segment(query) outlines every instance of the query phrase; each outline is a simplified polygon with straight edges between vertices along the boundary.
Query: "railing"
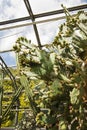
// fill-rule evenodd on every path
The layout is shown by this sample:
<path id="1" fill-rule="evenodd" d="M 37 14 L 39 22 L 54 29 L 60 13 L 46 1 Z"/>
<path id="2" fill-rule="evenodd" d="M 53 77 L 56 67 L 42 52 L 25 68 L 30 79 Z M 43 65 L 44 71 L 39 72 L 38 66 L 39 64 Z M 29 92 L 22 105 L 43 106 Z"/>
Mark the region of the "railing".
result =
<path id="1" fill-rule="evenodd" d="M 0 130 L 15 130 L 15 128 L 0 128 Z"/>
<path id="2" fill-rule="evenodd" d="M 12 83 L 12 87 L 14 88 L 14 93 L 16 93 L 17 89 L 18 89 L 15 78 L 11 72 L 6 64 L 1 56 L 0 57 L 0 127 L 1 127 L 2 120 L 3 116 L 2 111 L 2 101 L 3 99 L 2 98 L 4 93 L 3 92 L 3 86 L 2 82 L 4 79 L 4 74 L 7 74 L 10 79 Z M 15 118 L 15 125 L 17 125 L 18 121 L 18 111 L 16 111 Z M 16 110 L 18 110 L 19 106 L 19 99 L 17 99 L 16 102 Z M 8 107 L 7 109 L 11 107 L 10 106 L 11 106 L 14 104 L 12 104 L 9 106 Z M 6 113 L 5 110 L 4 113 Z M 7 111 L 7 110 L 6 109 L 6 111 Z M 1 130 L 2 129 L 0 129 L 0 130 Z M 6 130 L 7 130 L 7 129 L 6 128 Z"/>
<path id="3" fill-rule="evenodd" d="M 1 128 L 2 116 L 2 101 L 3 89 L 2 83 L 3 77 L 2 69 L 3 63 L 2 66 L 0 61 L 0 126 Z"/>
<path id="4" fill-rule="evenodd" d="M 12 127 L 7 127 L 3 128 L 0 128 L 0 130 L 15 130 L 15 128 L 14 127 L 10 128 Z M 35 130 L 46 130 L 46 128 L 35 128 Z"/>

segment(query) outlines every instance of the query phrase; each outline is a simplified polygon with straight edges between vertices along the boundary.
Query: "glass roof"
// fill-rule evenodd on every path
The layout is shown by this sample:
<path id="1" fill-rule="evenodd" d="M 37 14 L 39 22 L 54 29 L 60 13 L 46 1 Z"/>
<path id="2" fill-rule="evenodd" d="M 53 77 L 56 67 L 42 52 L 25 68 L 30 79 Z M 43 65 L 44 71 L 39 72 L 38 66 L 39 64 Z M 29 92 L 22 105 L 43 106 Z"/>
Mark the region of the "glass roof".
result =
<path id="1" fill-rule="evenodd" d="M 73 7 L 76 6 L 76 7 L 84 5 L 85 9 L 83 10 L 87 11 L 87 0 L 75 0 L 77 1 L 71 0 L 14 0 L 0 0 L 0 54 L 3 58 L 6 61 L 7 65 L 12 65 L 16 63 L 15 60 L 15 56 L 13 52 L 7 52 L 6 54 L 6 51 L 11 50 L 17 38 L 21 36 L 27 37 L 32 43 L 41 45 L 51 43 L 53 40 L 58 31 L 58 26 L 59 28 L 60 24 L 64 22 L 64 19 L 58 20 L 57 19 L 62 16 L 64 15 L 63 12 L 61 5 L 62 4 L 68 8 L 68 7 L 73 9 L 70 9 L 75 12 L 78 10 L 75 8 L 76 11 L 74 11 Z M 9 63 L 8 62 L 7 58 L 10 58 Z M 36 22 L 35 23 L 35 24 L 32 23 Z"/>
<path id="2" fill-rule="evenodd" d="M 1 11 L 0 16 L 0 21 L 2 21 L 12 19 L 21 17 L 26 16 L 28 16 L 29 15 L 25 6 L 23 0 L 14 0 L 16 1 L 12 0 L 0 0 L 0 13 Z M 19 5 L 20 3 L 20 7 Z"/>
<path id="3" fill-rule="evenodd" d="M 58 21 L 51 22 L 51 21 L 46 23 L 40 24 L 37 25 L 39 34 L 41 41 L 42 46 L 44 44 L 48 44 L 52 43 L 52 42 L 54 38 L 57 34 L 58 30 L 59 25 L 60 27 L 60 22 L 61 22 L 61 25 L 64 21 L 65 20 L 62 20 Z"/>
<path id="4" fill-rule="evenodd" d="M 85 4 L 87 1 L 85 0 L 75 0 L 77 1 L 71 0 L 29 0 L 33 11 L 35 15 L 36 14 L 46 12 L 47 12 L 60 9 L 62 8 L 61 5 L 62 4 L 64 4 L 64 6 L 69 7 L 78 5 Z"/>

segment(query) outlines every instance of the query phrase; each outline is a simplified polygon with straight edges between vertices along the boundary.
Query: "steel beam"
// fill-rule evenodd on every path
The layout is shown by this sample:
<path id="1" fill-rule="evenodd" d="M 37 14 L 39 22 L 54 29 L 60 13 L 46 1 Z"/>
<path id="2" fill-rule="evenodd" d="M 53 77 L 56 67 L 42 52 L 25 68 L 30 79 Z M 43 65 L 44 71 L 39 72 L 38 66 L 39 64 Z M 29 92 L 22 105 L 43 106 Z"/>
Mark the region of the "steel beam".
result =
<path id="1" fill-rule="evenodd" d="M 24 2 L 28 11 L 29 14 L 31 18 L 32 22 L 35 22 L 35 20 L 32 9 L 31 8 L 30 4 L 28 0 L 24 0 Z M 38 31 L 37 26 L 36 24 L 33 24 L 33 26 L 36 37 L 38 44 L 38 45 L 41 50 L 41 44 L 39 35 Z"/>
<path id="2" fill-rule="evenodd" d="M 35 19 L 38 18 L 49 16 L 54 15 L 60 14 L 65 12 L 64 11 L 63 9 L 59 9 L 61 10 L 57 10 L 43 13 L 37 14 L 33 14 L 33 15 Z M 25 21 L 29 20 L 32 18 L 29 16 L 25 17 L 15 19 L 9 20 L 8 20 L 0 22 L 0 25 L 12 24 L 13 23 Z M 87 9 L 87 4 L 83 4 L 85 5 L 76 6 L 68 8 L 67 8 L 70 12 L 79 10 L 83 9 Z"/>

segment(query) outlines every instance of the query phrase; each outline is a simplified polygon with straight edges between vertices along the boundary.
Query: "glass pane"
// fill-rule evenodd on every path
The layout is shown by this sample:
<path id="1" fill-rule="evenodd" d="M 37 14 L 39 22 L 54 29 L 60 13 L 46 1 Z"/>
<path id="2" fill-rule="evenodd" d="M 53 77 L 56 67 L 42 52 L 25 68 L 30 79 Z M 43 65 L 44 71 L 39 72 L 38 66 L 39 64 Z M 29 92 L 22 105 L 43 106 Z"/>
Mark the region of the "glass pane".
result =
<path id="1" fill-rule="evenodd" d="M 21 17 L 28 16 L 29 15 L 27 11 L 26 7 L 23 1 L 24 0 L 0 0 L 0 21 L 12 19 Z"/>
<path id="2" fill-rule="evenodd" d="M 44 44 L 48 44 L 53 42 L 55 36 L 57 35 L 58 29 L 60 25 L 61 24 L 65 21 L 63 20 L 59 20 L 61 21 L 49 22 L 41 24 L 38 25 L 38 29 L 41 41 L 42 45 Z"/>
<path id="3" fill-rule="evenodd" d="M 37 43 L 34 31 L 32 26 L 28 26 L 26 27 L 25 27 L 14 29 L 9 30 L 5 31 L 1 31 L 0 36 L 0 51 L 3 51 L 13 49 L 13 45 L 14 45 L 16 40 L 17 40 L 18 37 L 25 37 L 30 40 L 32 40 L 30 41 L 36 44 L 37 44 Z"/>
<path id="4" fill-rule="evenodd" d="M 60 9 L 62 8 L 61 5 L 62 4 L 67 7 L 75 6 L 87 3 L 87 0 L 79 0 L 73 1 L 75 0 L 30 0 L 30 2 L 32 9 L 35 14 L 46 12 L 47 12 Z"/>
<path id="5" fill-rule="evenodd" d="M 0 55 L 3 59 L 7 66 L 16 66 L 16 57 L 14 52 L 8 52 L 4 53 L 0 53 Z M 1 61 L 0 60 L 0 62 L 1 62 Z"/>

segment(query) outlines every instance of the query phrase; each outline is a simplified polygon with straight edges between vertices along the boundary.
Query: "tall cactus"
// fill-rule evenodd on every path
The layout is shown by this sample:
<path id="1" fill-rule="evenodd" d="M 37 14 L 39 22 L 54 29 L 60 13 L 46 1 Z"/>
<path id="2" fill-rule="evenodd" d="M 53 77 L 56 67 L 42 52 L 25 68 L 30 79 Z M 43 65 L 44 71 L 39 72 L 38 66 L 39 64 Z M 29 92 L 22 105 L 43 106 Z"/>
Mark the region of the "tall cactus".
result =
<path id="1" fill-rule="evenodd" d="M 35 111 L 38 106 L 40 108 L 40 112 L 36 114 L 36 124 L 41 127 L 41 126 L 46 127 L 50 130 L 58 130 L 56 129 L 64 130 L 71 129 L 84 130 L 87 125 L 86 120 L 85 113 L 87 98 L 87 86 L 87 17 L 83 11 L 78 12 L 76 16 L 72 17 L 66 9 L 67 8 L 63 7 L 65 11 L 66 17 L 66 22 L 62 25 L 60 27 L 58 35 L 55 38 L 52 44 L 48 45 L 46 45 L 41 50 L 36 46 L 33 45 L 24 38 L 23 37 L 19 38 L 18 39 L 15 46 L 14 45 L 14 49 L 18 54 L 19 52 L 19 58 L 20 62 L 21 70 L 20 72 L 23 77 L 22 78 L 22 82 L 21 82 L 25 88 L 26 92 L 29 97 L 30 103 L 32 107 L 33 110 Z M 35 86 L 30 89 L 29 86 L 29 81 L 33 79 L 36 79 L 43 82 L 42 84 Z M 36 107 L 35 108 L 34 103 L 36 103 Z M 43 110 L 41 109 L 44 108 Z"/>
<path id="2" fill-rule="evenodd" d="M 25 89 L 26 94 L 29 100 L 31 109 L 32 109 L 34 116 L 36 116 L 39 111 L 39 108 L 37 108 L 33 98 L 32 92 L 30 87 L 29 89 L 29 81 L 25 75 L 24 75 L 20 77 L 20 80 L 21 84 Z"/>

